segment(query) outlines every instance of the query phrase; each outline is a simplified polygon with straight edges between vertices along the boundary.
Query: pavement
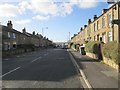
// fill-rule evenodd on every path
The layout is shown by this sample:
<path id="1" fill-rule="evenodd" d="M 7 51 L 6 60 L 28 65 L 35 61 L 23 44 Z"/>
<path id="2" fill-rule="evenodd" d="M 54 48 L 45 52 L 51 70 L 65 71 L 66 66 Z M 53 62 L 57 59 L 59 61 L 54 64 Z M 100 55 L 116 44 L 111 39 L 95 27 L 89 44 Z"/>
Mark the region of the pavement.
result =
<path id="1" fill-rule="evenodd" d="M 69 50 L 71 54 L 72 54 L 80 68 L 84 72 L 87 79 L 92 87 L 93 88 L 105 88 L 103 89 L 107 88 L 115 90 L 118 90 L 119 85 L 118 84 L 118 72 L 116 70 L 109 66 L 100 62 L 101 61 L 96 60 L 85 55 L 82 55 L 78 52 L 72 49 Z M 120 78 L 119 79 L 120 81 Z"/>
<path id="2" fill-rule="evenodd" d="M 79 81 L 79 76 L 76 70 L 66 49 L 55 48 L 53 49 L 45 49 L 41 51 L 36 51 L 22 54 L 9 57 L 3 58 L 2 61 L 2 74 L 0 77 L 1 79 L 2 77 L 2 87 L 5 88 L 83 88 L 83 87 L 80 80 Z"/>

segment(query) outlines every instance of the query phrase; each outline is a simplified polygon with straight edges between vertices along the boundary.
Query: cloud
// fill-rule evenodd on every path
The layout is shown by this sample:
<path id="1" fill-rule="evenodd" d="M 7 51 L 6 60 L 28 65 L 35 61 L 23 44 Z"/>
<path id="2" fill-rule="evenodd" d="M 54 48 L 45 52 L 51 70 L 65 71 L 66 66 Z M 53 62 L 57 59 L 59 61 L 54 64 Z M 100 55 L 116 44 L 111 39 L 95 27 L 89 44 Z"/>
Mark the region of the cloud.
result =
<path id="1" fill-rule="evenodd" d="M 30 8 L 30 6 L 29 2 L 26 1 L 22 1 L 18 4 L 19 8 L 21 14 L 25 12 L 27 8 L 28 10 Z"/>
<path id="2" fill-rule="evenodd" d="M 63 3 L 65 2 L 58 3 L 60 2 L 56 3 L 52 0 L 46 0 L 43 2 L 42 2 L 39 0 L 31 0 L 31 10 L 35 13 L 46 15 L 59 16 L 61 16 L 69 14 L 72 12 L 72 7 L 73 7 L 71 3 Z"/>
<path id="3" fill-rule="evenodd" d="M 56 0 L 43 0 L 45 1 L 39 0 L 20 0 L 18 4 L 14 5 L 15 4 L 0 4 L 0 16 L 13 17 L 18 16 L 16 15 L 21 15 L 27 12 L 27 10 L 31 11 L 34 15 L 38 14 L 36 15 L 38 16 L 34 16 L 34 19 L 41 20 L 46 20 L 50 18 L 48 17 L 55 16 L 65 16 L 72 13 L 73 9 L 74 6 L 78 6 L 80 8 L 91 8 L 97 6 L 98 1 L 97 3 L 96 0 L 89 0 L 91 1 L 87 0 L 68 0 L 63 2 L 63 0 L 59 1 L 59 2 Z"/>
<path id="4" fill-rule="evenodd" d="M 25 20 L 20 20 L 14 22 L 17 24 L 21 24 L 19 25 L 26 24 L 27 24 L 31 22 L 31 20 L 27 19 Z"/>
<path id="5" fill-rule="evenodd" d="M 36 13 L 38 13 L 46 15 L 51 14 L 52 15 L 56 15 L 58 11 L 57 7 L 58 6 L 51 1 L 50 3 L 50 0 L 46 0 L 43 2 L 42 2 L 39 0 L 31 0 L 31 10 L 35 12 Z"/>
<path id="6" fill-rule="evenodd" d="M 38 15 L 32 18 L 33 19 L 43 21 L 43 20 L 47 20 L 51 17 L 49 16 L 44 16 Z"/>
<path id="7" fill-rule="evenodd" d="M 14 17 L 18 14 L 20 13 L 17 6 L 10 4 L 0 4 L 0 16 L 7 17 Z"/>
<path id="8" fill-rule="evenodd" d="M 79 3 L 79 7 L 81 8 L 85 8 L 83 9 L 88 8 L 92 8 L 97 6 L 98 2 L 95 1 L 97 0 L 81 0 Z"/>
<path id="9" fill-rule="evenodd" d="M 58 9 L 59 13 L 58 11 L 59 15 L 65 16 L 72 13 L 73 9 L 73 4 L 71 3 L 62 3 L 59 7 Z"/>

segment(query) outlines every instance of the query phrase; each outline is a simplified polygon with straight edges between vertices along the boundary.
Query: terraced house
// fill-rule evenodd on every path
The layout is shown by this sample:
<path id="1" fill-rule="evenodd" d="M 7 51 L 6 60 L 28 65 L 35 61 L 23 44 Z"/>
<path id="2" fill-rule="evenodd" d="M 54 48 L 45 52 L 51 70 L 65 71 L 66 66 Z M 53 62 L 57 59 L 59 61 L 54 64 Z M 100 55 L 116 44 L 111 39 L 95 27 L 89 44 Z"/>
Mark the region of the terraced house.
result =
<path id="1" fill-rule="evenodd" d="M 102 13 L 98 18 L 97 15 L 94 15 L 93 20 L 92 22 L 90 18 L 88 21 L 88 25 L 84 25 L 84 28 L 81 27 L 80 32 L 76 35 L 73 36 L 71 40 L 71 42 L 73 42 L 77 44 L 84 44 L 85 41 L 103 41 L 105 43 L 113 41 L 115 41 L 119 42 L 119 35 L 120 25 L 114 24 L 112 24 L 112 21 L 115 20 L 120 20 L 120 2 L 116 3 L 108 9 L 103 9 Z"/>
<path id="2" fill-rule="evenodd" d="M 3 50 L 7 51 L 8 50 L 17 49 L 17 46 L 22 45 L 34 45 L 36 47 L 48 46 L 53 43 L 51 42 L 53 41 L 51 41 L 47 39 L 43 38 L 43 36 L 39 34 L 35 34 L 35 31 L 31 34 L 27 32 L 26 31 L 25 27 L 22 31 L 23 32 L 16 31 L 18 30 L 13 29 L 13 26 L 12 21 L 8 21 L 7 26 L 1 25 L 2 29 L 2 42 Z M 45 42 L 47 43 L 44 43 Z"/>

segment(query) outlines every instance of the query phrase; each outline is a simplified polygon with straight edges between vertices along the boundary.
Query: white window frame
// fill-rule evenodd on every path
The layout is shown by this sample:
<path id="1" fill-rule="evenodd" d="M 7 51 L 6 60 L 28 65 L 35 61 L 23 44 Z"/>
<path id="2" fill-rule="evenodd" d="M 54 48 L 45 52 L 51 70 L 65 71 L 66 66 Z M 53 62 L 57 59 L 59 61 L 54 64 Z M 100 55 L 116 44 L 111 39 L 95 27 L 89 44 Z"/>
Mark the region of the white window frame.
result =
<path id="1" fill-rule="evenodd" d="M 8 32 L 8 38 L 12 37 L 10 36 L 10 32 Z"/>
<path id="2" fill-rule="evenodd" d="M 96 27 L 96 23 L 94 23 L 94 31 L 95 33 L 97 28 Z"/>
<path id="3" fill-rule="evenodd" d="M 108 32 L 108 42 L 114 41 L 112 39 L 112 32 L 110 32 L 112 31 Z"/>
<path id="4" fill-rule="evenodd" d="M 97 28 L 99 31 L 100 27 L 100 23 L 98 19 L 97 24 Z"/>
<path id="5" fill-rule="evenodd" d="M 112 20 L 112 14 L 110 12 L 108 15 L 108 26 L 111 27 L 112 26 L 112 22 L 111 24 Z"/>
<path id="6" fill-rule="evenodd" d="M 102 21 L 102 28 L 105 28 L 106 27 L 105 20 L 106 19 L 105 16 L 103 16 Z"/>
<path id="7" fill-rule="evenodd" d="M 16 34 L 14 32 L 13 34 L 13 38 L 15 39 L 16 38 Z"/>

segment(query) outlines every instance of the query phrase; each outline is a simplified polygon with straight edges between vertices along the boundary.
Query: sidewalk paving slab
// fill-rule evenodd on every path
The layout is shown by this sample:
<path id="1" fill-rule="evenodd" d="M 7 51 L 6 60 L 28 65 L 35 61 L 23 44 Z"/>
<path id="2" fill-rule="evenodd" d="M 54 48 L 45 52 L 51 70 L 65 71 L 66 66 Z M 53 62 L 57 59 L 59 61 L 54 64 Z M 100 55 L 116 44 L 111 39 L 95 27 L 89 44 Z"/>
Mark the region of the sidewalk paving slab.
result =
<path id="1" fill-rule="evenodd" d="M 71 54 L 73 55 L 76 61 L 80 67 L 84 72 L 89 82 L 92 86 L 94 88 L 118 88 L 118 72 L 116 70 L 109 66 L 100 62 L 101 61 L 96 60 L 85 55 L 82 55 L 78 52 L 71 49 L 70 50 Z"/>

